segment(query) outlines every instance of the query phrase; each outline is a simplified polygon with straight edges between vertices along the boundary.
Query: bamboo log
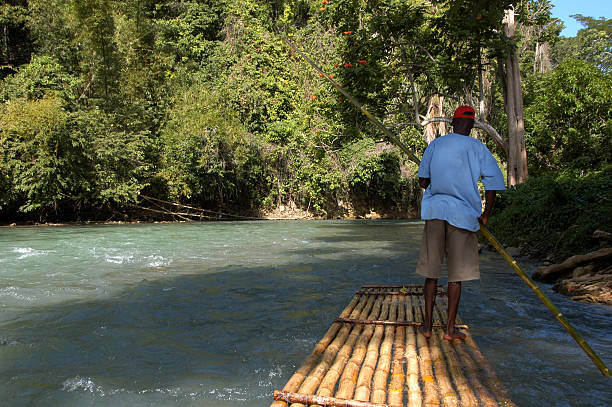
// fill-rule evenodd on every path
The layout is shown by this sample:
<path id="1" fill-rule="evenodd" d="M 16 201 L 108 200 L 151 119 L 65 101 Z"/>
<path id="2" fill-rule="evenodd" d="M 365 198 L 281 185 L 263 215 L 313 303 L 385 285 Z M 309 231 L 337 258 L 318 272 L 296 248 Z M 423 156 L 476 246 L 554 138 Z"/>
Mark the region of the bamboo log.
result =
<path id="1" fill-rule="evenodd" d="M 283 403 L 299 403 L 303 405 L 318 405 L 344 407 L 389 407 L 387 404 L 377 404 L 366 402 L 344 399 L 314 395 L 296 393 L 286 392 L 275 390 L 273 396 L 275 400 L 279 400 Z"/>
<path id="2" fill-rule="evenodd" d="M 346 399 L 352 398 L 354 391 L 359 370 L 365 356 L 367 349 L 367 345 L 373 334 L 374 329 L 374 325 L 366 325 L 361 335 L 354 348 L 352 356 L 348 362 L 343 372 L 336 395 L 336 397 Z M 383 319 L 387 317 L 389 309 L 389 303 L 384 301 L 380 318 Z"/>
<path id="3" fill-rule="evenodd" d="M 432 336 L 429 341 L 430 347 L 430 353 L 435 373 L 436 382 L 437 382 L 443 406 L 448 407 L 456 407 L 458 404 L 458 399 L 452 385 L 444 358 L 440 349 L 441 345 L 440 341 L 442 336 L 445 333 L 438 331 L 436 332 L 432 332 Z M 436 321 L 434 312 L 433 318 L 436 323 L 441 324 L 440 318 Z M 446 341 L 443 338 L 442 341 Z"/>
<path id="4" fill-rule="evenodd" d="M 478 373 L 478 367 L 474 360 L 468 354 L 465 343 L 450 343 L 447 341 L 443 341 L 448 350 L 447 354 L 452 361 L 451 364 L 457 367 L 452 370 L 454 378 L 456 376 L 456 385 L 460 394 L 463 405 L 478 405 L 474 391 L 478 393 L 480 400 L 485 406 L 497 405 L 489 390 L 481 383 Z M 448 306 L 445 300 L 441 300 L 439 306 L 436 306 L 434 311 L 439 317 L 441 321 L 447 321 L 447 314 L 446 310 Z M 470 381 L 468 382 L 453 351 L 454 350 L 460 355 L 460 359 L 466 367 Z M 457 315 L 456 319 L 456 326 L 462 325 L 457 323 L 461 321 Z M 468 332 L 464 332 L 467 337 L 471 337 Z"/>
<path id="5" fill-rule="evenodd" d="M 337 382 L 342 373 L 347 361 L 351 355 L 352 350 L 355 343 L 359 337 L 362 330 L 363 326 L 359 326 L 354 328 L 349 336 L 349 338 L 339 352 L 334 363 L 321 382 L 317 394 L 321 396 L 332 396 Z M 383 298 L 378 296 L 371 311 L 370 316 L 374 318 L 378 316 L 382 308 Z"/>
<path id="6" fill-rule="evenodd" d="M 428 341 L 423 335 L 417 333 L 417 344 L 420 358 L 419 359 L 419 365 L 424 391 L 424 406 L 436 406 L 440 404 L 436 385 L 432 367 L 432 363 Z M 415 316 L 419 322 L 423 322 L 424 311 L 421 307 L 422 298 L 417 298 L 418 307 L 415 310 Z"/>
<path id="7" fill-rule="evenodd" d="M 371 389 L 371 380 L 375 370 L 378 359 L 378 350 L 384 331 L 384 326 L 376 326 L 367 347 L 365 358 L 361 367 L 357 381 L 355 392 L 353 399 L 361 401 L 369 401 Z M 387 300 L 388 296 L 384 299 Z"/>
<path id="8" fill-rule="evenodd" d="M 451 373 L 453 377 L 463 405 L 468 406 L 474 405 L 475 406 L 479 405 L 477 399 L 476 394 L 478 394 L 481 404 L 487 407 L 492 407 L 498 405 L 491 393 L 482 382 L 478 373 L 478 366 L 466 350 L 466 343 L 451 343 L 448 341 L 442 341 L 447 356 L 451 367 Z M 446 320 L 446 311 L 441 308 L 437 308 L 435 312 L 440 315 L 441 320 Z M 462 361 L 467 374 L 466 379 L 458 359 Z M 466 335 L 470 336 L 468 332 Z M 458 353 L 459 359 L 457 357 Z"/>
<path id="9" fill-rule="evenodd" d="M 462 356 L 468 363 L 473 359 L 478 367 L 479 371 L 483 372 L 486 385 L 485 387 L 489 390 L 493 397 L 497 400 L 498 404 L 507 407 L 515 407 L 515 405 L 507 396 L 505 389 L 488 361 L 482 354 L 479 348 L 473 339 L 471 335 L 468 334 L 464 342 L 465 347 L 461 348 L 466 352 Z M 461 323 L 461 318 L 457 315 L 456 322 Z M 473 356 L 470 358 L 467 351 Z"/>
<path id="10" fill-rule="evenodd" d="M 406 384 L 408 388 L 408 407 L 420 407 L 422 403 L 422 396 L 419 381 L 419 369 L 417 349 L 417 335 L 415 327 L 410 326 L 406 328 L 406 359 L 407 363 Z M 415 298 L 411 296 L 409 300 L 410 303 L 406 305 L 406 320 L 415 320 L 415 315 L 413 305 Z"/>
<path id="11" fill-rule="evenodd" d="M 478 393 L 484 405 L 497 405 L 493 397 L 501 404 L 509 407 L 514 405 L 508 398 L 502 385 L 489 363 L 480 351 L 470 334 L 466 332 L 466 338 L 462 346 L 455 346 L 461 356 L 461 360 L 466 363 L 467 369 L 474 376 L 479 377 L 477 371 L 482 370 L 485 374 L 485 378 L 486 386 L 480 386 L 485 390 Z M 440 307 L 438 311 L 444 320 L 448 319 L 445 308 Z M 457 315 L 455 322 L 460 324 L 462 319 Z M 472 358 L 466 349 L 471 349 Z"/>
<path id="12" fill-rule="evenodd" d="M 380 354 L 373 381 L 373 392 L 370 400 L 375 403 L 382 403 L 386 402 L 387 396 L 387 382 L 390 372 L 395 330 L 395 326 L 386 326 L 384 330 L 385 332 L 384 339 L 380 348 Z M 389 320 L 393 321 L 397 321 L 397 303 L 394 301 L 391 305 L 389 315 Z"/>
<path id="13" fill-rule="evenodd" d="M 395 334 L 395 338 L 393 359 L 392 363 L 391 378 L 389 385 L 388 396 L 388 404 L 392 407 L 403 407 L 403 401 L 404 369 L 403 359 L 405 352 L 405 326 L 397 326 Z M 399 296 L 397 321 L 401 322 L 405 320 L 405 305 L 406 295 Z"/>
<path id="14" fill-rule="evenodd" d="M 335 358 L 336 355 L 346 340 L 353 327 L 349 325 L 344 325 L 340 330 L 334 340 L 323 353 L 319 363 L 307 376 L 300 387 L 298 393 L 305 394 L 314 394 Z M 361 315 L 365 316 L 369 313 L 375 302 L 375 296 L 368 296 L 366 304 L 362 309 L 354 311 L 351 316 L 357 317 Z M 302 407 L 304 406 L 297 405 L 294 407 Z"/>
<path id="15" fill-rule="evenodd" d="M 324 353 L 328 346 L 336 336 L 343 326 L 341 323 L 333 323 L 323 337 L 314 348 L 310 355 L 306 358 L 302 364 L 285 385 L 282 391 L 295 392 L 308 374 L 315 365 L 320 355 Z M 361 310 L 367 303 L 367 297 L 356 295 L 342 312 L 340 315 L 346 317 L 352 314 L 355 310 Z M 282 407 L 285 405 L 281 402 L 273 402 L 270 407 Z"/>

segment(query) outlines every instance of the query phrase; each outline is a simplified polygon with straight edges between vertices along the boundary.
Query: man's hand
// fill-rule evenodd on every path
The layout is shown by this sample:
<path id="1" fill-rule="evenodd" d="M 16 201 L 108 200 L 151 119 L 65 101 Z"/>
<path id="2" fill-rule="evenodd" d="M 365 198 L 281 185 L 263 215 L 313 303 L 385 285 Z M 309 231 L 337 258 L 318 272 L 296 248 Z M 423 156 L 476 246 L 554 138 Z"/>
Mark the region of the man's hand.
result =
<path id="1" fill-rule="evenodd" d="M 488 222 L 490 216 L 483 214 L 482 215 L 478 217 L 478 220 L 481 225 L 486 226 Z"/>
<path id="2" fill-rule="evenodd" d="M 492 190 L 486 190 L 485 193 L 485 208 L 482 214 L 478 218 L 479 223 L 486 226 L 491 215 L 492 210 L 495 199 L 496 193 L 498 191 Z"/>

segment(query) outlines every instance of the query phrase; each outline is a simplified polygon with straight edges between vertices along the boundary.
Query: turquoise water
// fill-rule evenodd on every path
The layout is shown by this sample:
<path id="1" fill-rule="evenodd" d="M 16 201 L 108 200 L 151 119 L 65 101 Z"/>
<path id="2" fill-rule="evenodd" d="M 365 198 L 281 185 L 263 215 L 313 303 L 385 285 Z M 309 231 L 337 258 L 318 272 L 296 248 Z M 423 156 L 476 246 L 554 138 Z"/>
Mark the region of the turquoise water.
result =
<path id="1" fill-rule="evenodd" d="M 10 406 L 193 406 L 269 406 L 273 389 L 282 387 L 362 284 L 421 283 L 414 273 L 423 224 L 401 221 L 269 221 L 265 222 L 236 222 L 21 228 L 0 228 L 0 404 Z M 482 252 L 481 263 L 482 280 L 465 284 L 459 314 L 471 327 L 472 334 L 518 406 L 606 406 L 612 404 L 612 381 L 601 373 L 529 289 L 495 252 Z M 541 286 L 606 363 L 612 367 L 612 307 L 575 303 Z M 519 261 L 530 272 L 534 266 Z"/>

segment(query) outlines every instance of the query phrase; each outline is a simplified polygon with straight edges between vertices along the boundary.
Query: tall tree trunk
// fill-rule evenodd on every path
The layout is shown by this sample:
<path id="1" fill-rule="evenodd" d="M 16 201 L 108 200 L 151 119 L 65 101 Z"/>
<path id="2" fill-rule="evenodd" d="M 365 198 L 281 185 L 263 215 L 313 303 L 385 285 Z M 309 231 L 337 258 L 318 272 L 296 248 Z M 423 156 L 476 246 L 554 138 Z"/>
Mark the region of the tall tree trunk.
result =
<path id="1" fill-rule="evenodd" d="M 528 176 L 526 150 L 525 146 L 523 102 L 521 84 L 521 79 L 519 67 L 518 54 L 516 47 L 511 47 L 505 59 L 505 89 L 506 93 L 505 102 L 505 107 L 508 119 L 508 125 L 509 147 L 507 172 L 508 184 L 511 186 L 524 182 Z M 514 10 L 510 9 L 505 11 L 503 23 L 504 33 L 511 44 L 514 44 L 514 40 L 516 25 L 514 18 Z"/>

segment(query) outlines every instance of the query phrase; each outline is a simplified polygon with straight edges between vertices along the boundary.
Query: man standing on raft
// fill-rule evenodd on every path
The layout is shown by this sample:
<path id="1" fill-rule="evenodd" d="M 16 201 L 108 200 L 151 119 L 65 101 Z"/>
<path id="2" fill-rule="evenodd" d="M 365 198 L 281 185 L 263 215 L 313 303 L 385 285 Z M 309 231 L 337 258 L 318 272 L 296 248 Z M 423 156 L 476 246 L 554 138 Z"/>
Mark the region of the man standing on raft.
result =
<path id="1" fill-rule="evenodd" d="M 432 141 L 425 151 L 418 172 L 420 186 L 426 189 L 421 204 L 421 218 L 426 221 L 420 254 L 416 272 L 426 278 L 424 287 L 425 319 L 419 332 L 428 338 L 432 336 L 432 315 L 437 287 L 437 281 L 441 274 L 442 264 L 445 256 L 448 270 L 448 321 L 444 338 L 448 340 L 464 340 L 466 335 L 455 330 L 455 320 L 461 293 L 461 282 L 480 278 L 477 240 L 476 232 L 480 229 L 479 222 L 486 225 L 491 214 L 496 191 L 505 190 L 504 178 L 494 157 L 483 143 L 469 136 L 475 120 L 475 110 L 469 106 L 460 106 L 455 110 L 452 122 L 453 132 Z M 485 187 L 485 208 L 481 215 L 482 203 L 478 187 L 479 178 Z"/>

